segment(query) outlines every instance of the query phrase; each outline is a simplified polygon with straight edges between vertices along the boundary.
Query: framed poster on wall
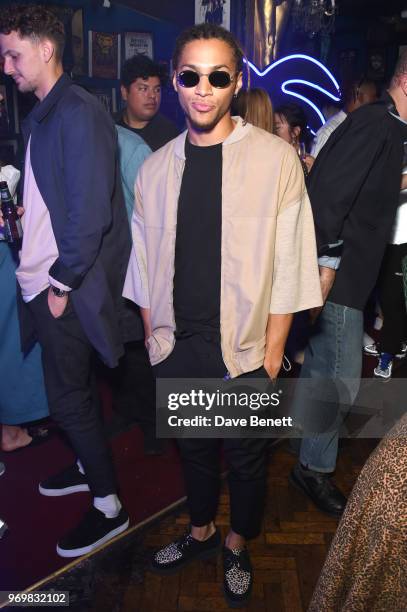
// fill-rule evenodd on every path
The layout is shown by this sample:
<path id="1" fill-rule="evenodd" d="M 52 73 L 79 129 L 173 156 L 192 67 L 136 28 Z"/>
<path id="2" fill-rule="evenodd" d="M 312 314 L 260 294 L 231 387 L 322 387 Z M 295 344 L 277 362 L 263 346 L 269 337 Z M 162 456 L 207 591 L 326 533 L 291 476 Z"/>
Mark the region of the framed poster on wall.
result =
<path id="1" fill-rule="evenodd" d="M 83 20 L 83 13 L 82 9 L 74 9 L 73 7 L 57 5 L 50 5 L 49 7 L 63 24 L 65 29 L 66 42 L 63 57 L 63 65 L 65 70 L 72 75 L 80 75 L 85 74 L 84 67 Z"/>
<path id="2" fill-rule="evenodd" d="M 109 114 L 115 114 L 117 111 L 116 90 L 113 86 L 113 88 L 90 88 L 91 93 L 96 96 L 101 103 Z"/>
<path id="3" fill-rule="evenodd" d="M 230 22 L 231 0 L 195 0 L 195 24 L 204 23 L 214 23 L 222 26 L 229 30 L 230 28 Z"/>
<path id="4" fill-rule="evenodd" d="M 116 33 L 108 33 L 89 31 L 89 77 L 112 79 L 116 80 L 120 78 L 121 55 L 121 35 Z"/>
<path id="5" fill-rule="evenodd" d="M 73 13 L 71 24 L 71 36 L 72 58 L 73 62 L 72 71 L 73 75 L 85 75 L 85 61 L 83 21 L 83 13 L 82 9 L 78 9 Z"/>
<path id="6" fill-rule="evenodd" d="M 125 32 L 125 46 L 124 55 L 126 60 L 132 57 L 137 54 L 145 55 L 152 59 L 153 59 L 153 38 L 151 33 L 133 32 Z"/>

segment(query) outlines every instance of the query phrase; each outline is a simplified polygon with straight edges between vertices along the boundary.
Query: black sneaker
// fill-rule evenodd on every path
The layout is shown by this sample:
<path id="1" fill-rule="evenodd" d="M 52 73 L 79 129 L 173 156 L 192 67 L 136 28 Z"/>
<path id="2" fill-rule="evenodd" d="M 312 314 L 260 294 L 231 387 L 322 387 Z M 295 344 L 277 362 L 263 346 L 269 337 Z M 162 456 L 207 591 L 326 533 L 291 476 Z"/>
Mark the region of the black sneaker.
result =
<path id="1" fill-rule="evenodd" d="M 49 496 L 61 496 L 83 491 L 88 491 L 90 490 L 85 477 L 80 471 L 76 463 L 55 475 L 50 477 L 39 484 L 39 490 L 42 495 Z"/>
<path id="2" fill-rule="evenodd" d="M 230 549 L 224 546 L 223 551 L 224 583 L 224 592 L 225 598 L 229 606 L 233 608 L 245 607 L 251 593 L 253 582 L 253 573 L 249 555 L 246 548 L 241 550 L 234 549 Z"/>
<path id="3" fill-rule="evenodd" d="M 221 540 L 220 533 L 217 528 L 215 533 L 206 540 L 201 542 L 192 537 L 190 533 L 186 533 L 182 537 L 159 550 L 154 553 L 150 564 L 150 568 L 152 572 L 160 574 L 170 574 L 175 573 L 189 563 L 195 560 L 203 560 L 214 556 L 219 553 L 221 546 Z"/>
<path id="4" fill-rule="evenodd" d="M 57 543 L 57 553 L 63 557 L 75 557 L 83 555 L 93 551 L 127 529 L 129 525 L 129 517 L 126 511 L 122 508 L 118 516 L 114 518 L 107 518 L 104 513 L 92 506 L 84 516 L 79 525 L 70 532 Z"/>

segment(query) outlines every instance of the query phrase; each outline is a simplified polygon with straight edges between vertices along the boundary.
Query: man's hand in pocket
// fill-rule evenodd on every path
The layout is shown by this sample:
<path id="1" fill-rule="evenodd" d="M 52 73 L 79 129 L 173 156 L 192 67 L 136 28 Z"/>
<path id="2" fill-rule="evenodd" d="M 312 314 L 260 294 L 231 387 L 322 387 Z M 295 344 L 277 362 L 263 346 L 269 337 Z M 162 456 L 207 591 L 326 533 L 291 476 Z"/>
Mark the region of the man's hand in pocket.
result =
<path id="1" fill-rule="evenodd" d="M 48 306 L 51 313 L 54 318 L 60 318 L 64 312 L 68 302 L 68 295 L 64 295 L 63 297 L 59 297 L 54 294 L 51 287 L 50 287 L 48 291 Z"/>

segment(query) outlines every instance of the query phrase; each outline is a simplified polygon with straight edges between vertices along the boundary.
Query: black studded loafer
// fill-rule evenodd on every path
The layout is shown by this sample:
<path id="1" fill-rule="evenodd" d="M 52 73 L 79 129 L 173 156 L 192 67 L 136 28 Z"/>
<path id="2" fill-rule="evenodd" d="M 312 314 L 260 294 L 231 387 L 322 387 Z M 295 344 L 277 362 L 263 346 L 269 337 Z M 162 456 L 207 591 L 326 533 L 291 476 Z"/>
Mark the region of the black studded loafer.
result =
<path id="1" fill-rule="evenodd" d="M 155 573 L 164 574 L 168 574 L 175 573 L 188 564 L 193 561 L 207 559 L 217 555 L 220 551 L 221 547 L 221 540 L 220 533 L 217 529 L 215 533 L 206 540 L 202 541 L 196 540 L 190 533 L 186 533 L 177 540 L 160 549 L 153 554 L 150 565 L 150 570 Z"/>
<path id="2" fill-rule="evenodd" d="M 235 549 L 230 549 L 224 546 L 223 551 L 224 583 L 224 592 L 225 598 L 229 606 L 233 608 L 245 607 L 251 593 L 253 581 L 253 572 L 248 552 L 246 548 L 241 550 Z"/>

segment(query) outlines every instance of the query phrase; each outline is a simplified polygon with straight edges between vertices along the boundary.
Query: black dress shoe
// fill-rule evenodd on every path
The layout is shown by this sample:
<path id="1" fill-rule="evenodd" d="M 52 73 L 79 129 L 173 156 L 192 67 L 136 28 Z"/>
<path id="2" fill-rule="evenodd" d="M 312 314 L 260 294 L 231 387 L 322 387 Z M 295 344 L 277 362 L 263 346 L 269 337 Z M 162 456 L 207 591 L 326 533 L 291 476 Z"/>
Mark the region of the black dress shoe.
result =
<path id="1" fill-rule="evenodd" d="M 304 469 L 298 462 L 290 474 L 290 482 L 308 496 L 318 509 L 336 518 L 341 516 L 346 506 L 347 500 L 346 498 L 333 482 L 329 474 L 318 472 L 312 470 Z"/>

